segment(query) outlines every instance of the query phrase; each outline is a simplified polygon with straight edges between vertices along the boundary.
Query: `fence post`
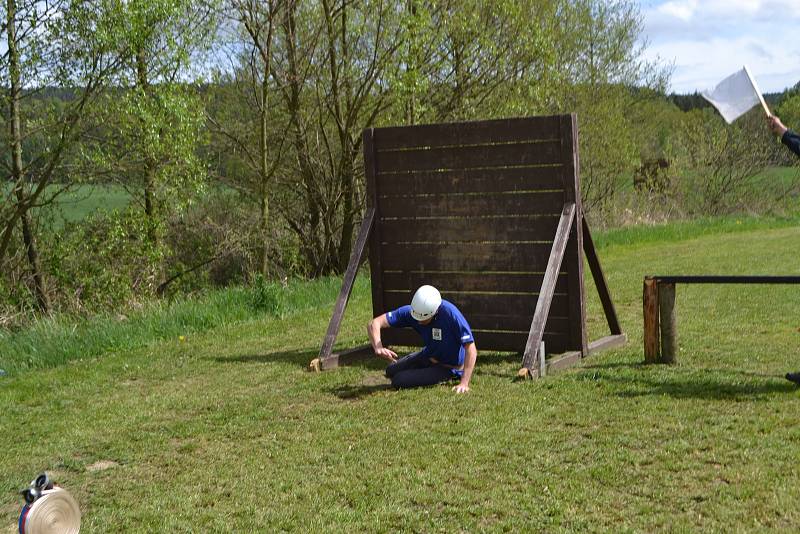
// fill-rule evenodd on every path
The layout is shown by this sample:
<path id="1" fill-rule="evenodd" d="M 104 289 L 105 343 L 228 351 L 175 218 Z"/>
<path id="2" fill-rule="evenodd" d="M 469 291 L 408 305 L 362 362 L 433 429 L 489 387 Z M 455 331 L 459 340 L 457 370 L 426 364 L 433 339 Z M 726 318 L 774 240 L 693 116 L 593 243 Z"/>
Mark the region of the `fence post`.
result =
<path id="1" fill-rule="evenodd" d="M 659 359 L 659 341 L 658 324 L 659 320 L 658 291 L 658 285 L 656 279 L 645 277 L 643 284 L 643 316 L 644 322 L 643 335 L 645 363 L 656 363 Z"/>
<path id="2" fill-rule="evenodd" d="M 676 291 L 674 283 L 658 283 L 658 290 L 659 316 L 661 342 L 661 350 L 660 361 L 663 363 L 673 364 L 677 362 L 677 330 L 675 305 Z"/>

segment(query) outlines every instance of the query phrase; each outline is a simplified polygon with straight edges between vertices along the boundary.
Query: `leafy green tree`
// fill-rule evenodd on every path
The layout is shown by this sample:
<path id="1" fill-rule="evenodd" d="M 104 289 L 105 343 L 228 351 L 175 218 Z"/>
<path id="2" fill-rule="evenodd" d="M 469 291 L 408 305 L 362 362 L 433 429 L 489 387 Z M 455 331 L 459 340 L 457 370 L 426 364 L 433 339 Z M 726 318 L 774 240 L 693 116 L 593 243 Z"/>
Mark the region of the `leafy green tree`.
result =
<path id="1" fill-rule="evenodd" d="M 231 21 L 235 24 L 234 33 L 236 39 L 231 46 L 236 63 L 233 72 L 221 80 L 221 86 L 214 91 L 215 100 L 219 102 L 209 114 L 209 120 L 218 148 L 226 153 L 228 160 L 234 159 L 244 171 L 227 176 L 226 183 L 234 187 L 257 206 L 256 234 L 260 243 L 258 253 L 258 270 L 263 277 L 269 276 L 270 256 L 270 203 L 276 175 L 283 160 L 285 143 L 286 115 L 277 104 L 278 97 L 273 68 L 273 59 L 278 27 L 287 5 L 287 0 L 269 0 L 265 2 L 250 0 L 231 0 L 225 7 Z"/>
<path id="2" fill-rule="evenodd" d="M 776 157 L 776 151 L 782 151 L 782 147 L 777 146 L 764 122 L 764 112 L 758 107 L 728 126 L 713 109 L 694 110 L 686 114 L 677 152 L 676 170 L 683 176 L 682 185 L 683 203 L 690 215 L 706 216 L 723 214 L 742 208 L 752 208 L 757 197 L 775 192 L 771 199 L 781 192 L 770 184 L 764 182 L 767 178 L 759 173 Z"/>
<path id="3" fill-rule="evenodd" d="M 507 0 L 488 2 L 466 0 L 437 2 L 408 0 L 401 21 L 402 42 L 398 59 L 400 68 L 398 78 L 391 83 L 400 112 L 394 112 L 407 124 L 422 120 L 430 122 L 528 114 L 543 110 L 555 87 L 551 79 L 559 73 L 555 64 L 554 22 L 558 6 L 557 1 Z"/>
<path id="4" fill-rule="evenodd" d="M 204 188 L 206 175 L 205 166 L 198 153 L 205 137 L 205 111 L 201 95 L 190 85 L 192 60 L 204 51 L 214 33 L 216 8 L 213 3 L 184 0 L 149 0 L 122 4 L 119 16 L 125 39 L 120 53 L 126 60 L 116 80 L 117 86 L 104 94 L 104 126 L 88 155 L 98 174 L 116 181 L 126 188 L 144 212 L 147 243 L 157 252 L 147 257 L 158 258 L 152 265 L 154 282 L 164 267 L 162 259 L 167 252 L 163 247 L 164 219 L 173 211 L 182 209 Z"/>
<path id="5" fill-rule="evenodd" d="M 564 70 L 561 110 L 577 112 L 580 132 L 582 197 L 587 211 L 604 209 L 612 204 L 618 192 L 624 187 L 640 160 L 636 138 L 643 133 L 631 119 L 637 106 L 652 97 L 648 92 L 635 91 L 633 87 L 649 87 L 662 95 L 669 73 L 658 65 L 649 64 L 642 59 L 644 45 L 641 41 L 643 23 L 638 5 L 630 0 L 577 0 L 563 4 L 560 10 L 558 62 Z"/>
<path id="6" fill-rule="evenodd" d="M 11 187 L 0 188 L 0 272 L 4 267 L 15 227 L 21 225 L 24 245 L 31 272 L 37 309 L 47 311 L 49 305 L 33 229 L 32 208 L 48 203 L 48 190 L 62 170 L 64 162 L 86 132 L 85 117 L 101 91 L 118 71 L 122 58 L 116 51 L 121 36 L 117 22 L 120 4 L 111 0 L 92 3 L 61 1 L 41 3 L 33 1 L 7 0 L 4 5 L 3 47 L 7 51 L 0 61 L 0 71 L 8 82 L 3 91 L 3 110 L 8 133 L 4 137 L 8 151 L 4 163 Z M 73 98 L 33 117 L 30 113 L 36 95 L 47 86 L 70 88 Z"/>
<path id="7" fill-rule="evenodd" d="M 357 219 L 363 209 L 364 197 L 361 136 L 364 128 L 375 123 L 377 119 L 391 104 L 391 93 L 383 80 L 395 79 L 396 55 L 400 43 L 396 5 L 380 0 L 369 0 L 362 2 L 322 0 L 318 2 L 289 2 L 280 26 L 274 69 L 283 105 L 288 115 L 292 166 L 282 181 L 279 207 L 289 226 L 297 235 L 311 276 L 344 271 L 348 261 Z"/>

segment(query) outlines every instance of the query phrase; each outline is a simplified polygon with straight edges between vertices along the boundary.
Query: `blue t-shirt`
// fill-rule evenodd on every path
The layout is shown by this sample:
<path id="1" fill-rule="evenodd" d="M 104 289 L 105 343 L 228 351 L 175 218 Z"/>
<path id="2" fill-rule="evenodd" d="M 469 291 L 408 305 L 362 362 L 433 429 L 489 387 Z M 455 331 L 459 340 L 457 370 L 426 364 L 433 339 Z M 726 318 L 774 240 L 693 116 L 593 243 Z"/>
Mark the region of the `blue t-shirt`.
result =
<path id="1" fill-rule="evenodd" d="M 465 352 L 464 345 L 474 341 L 471 329 L 463 315 L 453 304 L 444 299 L 431 323 L 425 325 L 421 324 L 411 316 L 411 305 L 406 305 L 387 313 L 387 320 L 390 326 L 399 328 L 406 327 L 411 327 L 422 337 L 424 345 L 423 354 L 443 364 L 459 367 L 464 364 Z"/>

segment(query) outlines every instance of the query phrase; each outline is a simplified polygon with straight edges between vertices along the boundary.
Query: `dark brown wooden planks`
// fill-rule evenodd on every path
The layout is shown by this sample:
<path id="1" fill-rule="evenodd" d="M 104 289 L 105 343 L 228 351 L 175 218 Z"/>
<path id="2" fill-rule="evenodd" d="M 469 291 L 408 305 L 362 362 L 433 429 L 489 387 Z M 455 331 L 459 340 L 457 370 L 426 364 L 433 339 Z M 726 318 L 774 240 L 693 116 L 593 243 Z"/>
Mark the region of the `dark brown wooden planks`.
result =
<path id="1" fill-rule="evenodd" d="M 454 243 L 449 245 L 407 244 L 381 245 L 380 252 L 383 268 L 388 271 L 405 271 L 409 270 L 426 271 L 479 271 L 524 272 L 544 272 L 551 247 L 549 243 L 531 243 L 522 245 L 503 243 L 470 243 L 460 244 Z"/>
<path id="2" fill-rule="evenodd" d="M 394 218 L 419 218 L 484 217 L 494 215 L 553 215 L 560 214 L 563 196 L 562 191 L 540 191 L 536 192 L 512 193 L 494 193 L 463 195 L 459 194 L 449 195 L 437 195 L 413 197 L 400 197 L 378 198 L 381 219 Z"/>
<path id="3" fill-rule="evenodd" d="M 419 286 L 426 284 L 436 286 L 445 296 L 449 292 L 521 292 L 538 293 L 543 281 L 544 273 L 462 272 L 446 272 L 393 271 L 384 273 L 384 291 L 407 291 L 409 302 L 413 293 Z M 558 277 L 556 283 L 556 293 L 565 293 L 568 287 L 566 273 L 561 272 Z"/>
<path id="4" fill-rule="evenodd" d="M 558 139 L 559 116 L 545 116 L 453 123 L 434 124 L 403 127 L 389 127 L 375 129 L 375 146 L 378 151 L 382 151 L 424 147 L 460 146 L 467 145 L 501 143 L 524 141 L 549 140 Z"/>
<path id="5" fill-rule="evenodd" d="M 472 314 L 519 315 L 533 316 L 538 296 L 534 294 L 492 294 L 470 293 L 446 293 L 442 296 L 458 307 L 469 321 Z M 410 298 L 407 292 L 387 292 L 382 296 L 386 307 L 385 312 L 410 303 Z M 554 296 L 551 308 L 553 315 L 566 318 L 568 311 L 568 302 L 565 294 Z"/>
<path id="6" fill-rule="evenodd" d="M 502 351 L 523 352 L 528 334 L 524 332 L 499 332 L 472 330 L 476 345 L 479 351 L 492 350 Z M 382 331 L 382 341 L 384 345 L 391 346 L 398 345 L 416 347 L 421 345 L 421 339 L 417 333 L 409 328 L 404 329 L 387 329 Z M 545 333 L 544 338 L 547 353 L 564 352 L 567 341 L 567 336 L 563 334 L 553 334 Z"/>
<path id="7" fill-rule="evenodd" d="M 380 221 L 382 243 L 422 242 L 491 242 L 552 241 L 560 214 L 537 216 L 454 217 L 430 219 L 384 219 Z"/>
<path id="8" fill-rule="evenodd" d="M 560 165 L 528 167 L 519 168 L 515 167 L 432 171 L 420 171 L 409 173 L 385 173 L 377 176 L 378 187 L 381 197 L 403 196 L 412 194 L 463 193 L 472 193 L 514 191 L 555 190 L 563 189 L 563 177 L 564 167 Z"/>
<path id="9" fill-rule="evenodd" d="M 380 152 L 376 153 L 377 173 L 381 174 L 388 173 L 401 173 L 419 171 L 446 170 L 504 167 L 516 167 L 554 165 L 561 163 L 560 140 L 528 143 L 518 143 L 494 145 L 454 146 L 439 148 L 426 148 L 401 151 Z"/>

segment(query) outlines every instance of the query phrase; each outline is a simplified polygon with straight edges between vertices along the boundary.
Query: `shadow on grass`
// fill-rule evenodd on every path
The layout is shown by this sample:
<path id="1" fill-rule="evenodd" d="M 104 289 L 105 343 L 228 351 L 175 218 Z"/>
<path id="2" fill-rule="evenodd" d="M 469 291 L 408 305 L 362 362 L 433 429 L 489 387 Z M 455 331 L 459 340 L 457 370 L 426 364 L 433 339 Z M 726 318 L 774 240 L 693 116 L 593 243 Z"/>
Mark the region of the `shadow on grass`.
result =
<path id="1" fill-rule="evenodd" d="M 768 400 L 770 395 L 795 392 L 798 387 L 779 377 L 743 372 L 731 372 L 726 370 L 727 376 L 715 378 L 699 378 L 695 375 L 686 375 L 663 379 L 640 375 L 612 376 L 604 375 L 598 379 L 619 385 L 622 389 L 615 394 L 622 398 L 635 398 L 647 396 L 667 396 L 678 399 L 723 400 L 747 399 L 752 400 Z M 745 382 L 735 376 L 750 376 Z M 630 385 L 630 389 L 625 389 L 624 385 Z"/>
<path id="2" fill-rule="evenodd" d="M 347 400 L 360 399 L 367 396 L 384 391 L 395 390 L 390 383 L 378 383 L 376 384 L 346 385 L 333 388 L 329 391 L 340 399 Z"/>
<path id="3" fill-rule="evenodd" d="M 651 364 L 646 364 L 643 362 L 618 362 L 596 363 L 599 361 L 589 357 L 588 359 L 584 359 L 581 368 L 584 369 L 592 369 L 596 370 L 611 369 L 645 369 Z"/>
<path id="4" fill-rule="evenodd" d="M 220 363 L 271 363 L 278 362 L 291 364 L 307 369 L 310 362 L 318 356 L 319 352 L 319 348 L 315 347 L 311 348 L 268 352 L 261 354 L 245 354 L 226 356 L 219 356 L 212 359 Z M 348 363 L 347 366 L 359 367 L 375 370 L 385 368 L 385 362 L 376 358 L 369 358 Z"/>
<path id="5" fill-rule="evenodd" d="M 226 356 L 219 356 L 212 359 L 220 363 L 264 363 L 281 362 L 307 367 L 310 361 L 317 357 L 318 349 L 309 349 L 303 349 L 269 352 L 261 354 L 245 354 Z"/>

